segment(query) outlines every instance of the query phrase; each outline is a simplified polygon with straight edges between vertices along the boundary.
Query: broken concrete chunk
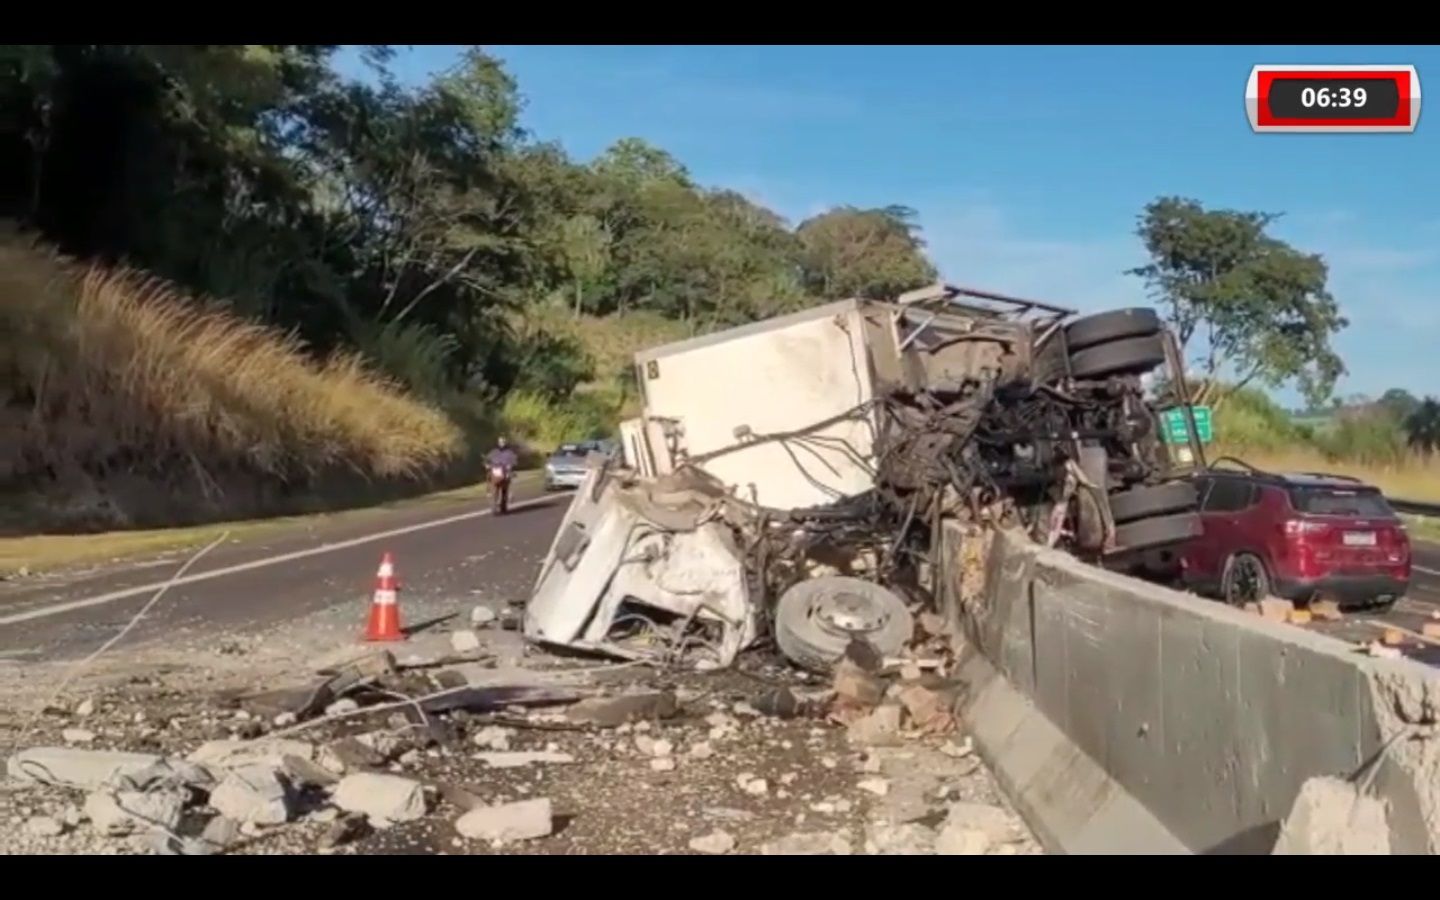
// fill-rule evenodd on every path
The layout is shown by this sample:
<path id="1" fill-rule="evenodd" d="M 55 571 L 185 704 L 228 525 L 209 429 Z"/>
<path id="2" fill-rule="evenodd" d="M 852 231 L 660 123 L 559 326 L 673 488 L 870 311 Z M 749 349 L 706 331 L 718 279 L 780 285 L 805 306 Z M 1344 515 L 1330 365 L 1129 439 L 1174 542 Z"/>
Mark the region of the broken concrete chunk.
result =
<path id="1" fill-rule="evenodd" d="M 676 760 L 667 756 L 662 758 L 654 758 L 650 760 L 650 766 L 653 771 L 660 772 L 667 772 L 675 770 L 677 766 Z"/>
<path id="2" fill-rule="evenodd" d="M 817 832 L 813 833 L 797 833 L 763 844 L 760 851 L 762 855 L 851 855 L 852 849 L 850 842 L 843 834 L 832 832 Z"/>
<path id="3" fill-rule="evenodd" d="M 450 637 L 452 649 L 458 654 L 468 654 L 478 651 L 482 645 L 479 637 L 471 630 L 460 630 L 451 633 Z"/>
<path id="4" fill-rule="evenodd" d="M 885 689 L 884 681 L 848 659 L 843 659 L 835 666 L 832 682 L 837 702 L 854 707 L 867 708 L 875 706 L 883 700 Z"/>
<path id="5" fill-rule="evenodd" d="M 85 718 L 91 715 L 95 712 L 95 703 L 93 699 L 87 698 L 78 704 L 75 711 L 75 715 L 80 718 Z"/>
<path id="6" fill-rule="evenodd" d="M 386 756 L 357 737 L 347 737 L 328 745 L 322 757 L 322 763 L 327 769 L 341 773 L 379 766 L 384 764 Z M 370 737 L 368 734 L 360 737 Z"/>
<path id="7" fill-rule="evenodd" d="M 206 824 L 200 836 L 200 840 L 211 847 L 214 851 L 224 850 L 240 838 L 240 824 L 223 816 L 217 816 L 210 819 Z"/>
<path id="8" fill-rule="evenodd" d="M 499 751 L 506 751 L 510 749 L 511 740 L 515 734 L 514 729 L 491 725 L 481 729 L 473 735 L 472 740 L 475 744 L 483 749 Z"/>
<path id="9" fill-rule="evenodd" d="M 1309 610 L 1315 618 L 1325 621 L 1341 621 L 1344 617 L 1339 605 L 1335 600 L 1316 600 L 1309 605 Z"/>
<path id="10" fill-rule="evenodd" d="M 486 763 L 490 768 L 511 768 L 540 763 L 573 763 L 576 759 L 570 754 L 546 751 L 512 751 L 508 752 L 484 752 L 475 754 L 475 758 Z"/>
<path id="11" fill-rule="evenodd" d="M 946 825 L 941 831 L 934 841 L 934 852 L 938 855 L 985 855 L 993 844 L 985 832 L 979 829 L 954 825 Z"/>
<path id="12" fill-rule="evenodd" d="M 108 836 L 123 836 L 157 827 L 173 831 L 179 825 L 186 797 L 185 791 L 176 789 L 164 789 L 149 792 L 100 790 L 90 794 L 85 801 L 84 811 L 97 831 Z"/>
<path id="13" fill-rule="evenodd" d="M 485 840 L 503 843 L 537 838 L 549 835 L 553 827 L 553 815 L 551 802 L 548 797 L 511 803 L 477 808 L 465 813 L 455 823 L 456 831 L 464 837 L 474 840 Z"/>
<path id="14" fill-rule="evenodd" d="M 289 787 L 274 768 L 263 765 L 249 765 L 232 770 L 210 794 L 209 805 L 223 816 L 242 823 L 248 822 L 260 825 L 276 825 L 285 823 L 291 816 Z"/>
<path id="15" fill-rule="evenodd" d="M 709 834 L 692 839 L 688 845 L 691 850 L 700 853 L 710 855 L 722 855 L 730 853 L 736 847 L 736 842 L 733 836 L 722 830 L 717 830 Z"/>
<path id="16" fill-rule="evenodd" d="M 235 769 L 253 765 L 262 765 L 277 769 L 283 767 L 286 755 L 313 761 L 316 750 L 312 744 L 302 741 L 276 738 L 250 741 L 244 740 L 216 740 L 207 742 L 188 755 L 187 760 L 215 769 Z"/>
<path id="17" fill-rule="evenodd" d="M 917 824 L 889 824 L 877 823 L 866 827 L 867 847 L 872 853 L 880 855 L 930 855 L 934 854 L 935 833 L 928 828 Z"/>
<path id="18" fill-rule="evenodd" d="M 359 704 L 355 700 L 348 698 L 342 698 L 328 705 L 324 710 L 325 716 L 341 716 L 355 711 L 359 709 Z"/>
<path id="19" fill-rule="evenodd" d="M 66 829 L 65 823 L 48 816 L 35 816 L 27 820 L 25 824 L 25 830 L 27 834 L 39 837 L 52 837 L 62 835 Z"/>
<path id="20" fill-rule="evenodd" d="M 607 728 L 617 727 L 628 722 L 646 721 L 673 717 L 678 711 L 678 704 L 672 691 L 627 694 L 611 697 L 589 698 L 571 706 L 566 715 L 571 721 Z"/>
<path id="21" fill-rule="evenodd" d="M 494 623 L 498 620 L 498 616 L 491 608 L 484 606 L 477 606 L 472 609 L 470 616 L 471 626 L 477 628 L 482 628 Z"/>
<path id="22" fill-rule="evenodd" d="M 885 704 L 875 708 L 872 712 L 850 724 L 847 730 L 847 737 L 850 743 L 859 746 L 894 746 L 903 743 L 900 736 L 901 716 L 901 707 L 894 704 Z"/>
<path id="23" fill-rule="evenodd" d="M 285 773 L 292 783 L 305 787 L 326 787 L 337 783 L 340 779 L 338 775 L 321 765 L 296 756 L 285 756 L 283 760 Z"/>
<path id="24" fill-rule="evenodd" d="M 700 760 L 710 759 L 714 754 L 713 746 L 707 741 L 703 741 L 692 745 L 688 751 L 688 756 L 693 759 Z"/>
<path id="25" fill-rule="evenodd" d="M 119 775 L 144 771 L 162 760 L 160 756 L 150 754 L 58 747 L 39 747 L 20 751 L 7 759 L 7 775 L 21 781 L 90 790 L 98 790 Z"/>
<path id="26" fill-rule="evenodd" d="M 1387 805 L 1383 799 L 1362 795 L 1355 785 L 1334 777 L 1315 777 L 1303 783 L 1272 851 L 1272 855 L 1389 855 L 1390 851 Z"/>
<path id="27" fill-rule="evenodd" d="M 1277 622 L 1286 622 L 1294 609 L 1293 603 L 1286 599 L 1274 597 L 1266 597 L 1258 602 L 1261 615 L 1266 619 Z"/>
<path id="28" fill-rule="evenodd" d="M 1021 839 L 1023 835 L 1017 830 L 1014 818 L 1003 809 L 992 805 L 970 802 L 958 802 L 950 805 L 944 827 L 969 828 L 981 831 L 992 843 L 1004 843 Z"/>
<path id="29" fill-rule="evenodd" d="M 414 780 L 394 775 L 374 773 L 357 773 L 344 777 L 335 788 L 331 801 L 342 810 L 364 814 L 373 819 L 386 819 L 394 822 L 411 821 L 423 817 L 427 809 L 422 785 Z"/>
<path id="30" fill-rule="evenodd" d="M 946 697 L 938 692 L 919 685 L 911 685 L 902 689 L 898 694 L 898 698 L 909 714 L 914 727 L 927 733 L 940 733 L 953 727 L 954 720 Z"/>
<path id="31" fill-rule="evenodd" d="M 97 735 L 92 731 L 86 729 L 76 728 L 68 728 L 61 731 L 62 738 L 66 743 L 73 744 L 87 744 L 93 742 Z"/>
<path id="32" fill-rule="evenodd" d="M 890 784 L 888 780 L 881 778 L 864 779 L 857 784 L 857 788 L 872 794 L 878 797 L 885 797 L 889 792 L 890 788 Z"/>

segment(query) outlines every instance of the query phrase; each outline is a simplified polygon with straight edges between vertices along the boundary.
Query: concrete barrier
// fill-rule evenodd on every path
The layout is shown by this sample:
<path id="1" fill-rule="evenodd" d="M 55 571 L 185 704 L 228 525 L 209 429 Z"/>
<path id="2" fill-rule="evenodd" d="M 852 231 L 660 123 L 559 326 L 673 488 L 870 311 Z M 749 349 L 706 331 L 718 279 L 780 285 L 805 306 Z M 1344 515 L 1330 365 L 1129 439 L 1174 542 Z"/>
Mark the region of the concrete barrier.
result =
<path id="1" fill-rule="evenodd" d="M 1322 775 L 1346 779 L 1385 801 L 1392 853 L 1433 853 L 1440 849 L 1440 742 L 1434 725 L 1440 705 L 1440 673 L 1417 662 L 1370 658 L 1344 642 L 1268 620 L 1213 602 L 1090 567 L 1061 552 L 1038 547 L 1016 532 L 972 537 L 952 523 L 945 532 L 941 595 L 946 610 L 966 643 L 960 672 L 967 685 L 963 711 L 979 749 L 1014 803 L 1049 850 L 1060 852 L 1269 853 L 1304 781 Z"/>

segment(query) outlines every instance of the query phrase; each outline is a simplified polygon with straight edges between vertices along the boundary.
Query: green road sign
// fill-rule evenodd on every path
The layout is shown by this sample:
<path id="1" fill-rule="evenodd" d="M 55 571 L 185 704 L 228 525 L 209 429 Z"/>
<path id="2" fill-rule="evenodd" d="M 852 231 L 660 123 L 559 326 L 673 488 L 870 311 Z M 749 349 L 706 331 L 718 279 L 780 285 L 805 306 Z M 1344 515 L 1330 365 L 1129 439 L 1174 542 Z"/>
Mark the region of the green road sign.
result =
<path id="1" fill-rule="evenodd" d="M 1172 408 L 1164 411 L 1161 416 L 1163 437 L 1168 444 L 1187 444 L 1189 435 L 1187 417 L 1183 408 Z M 1203 444 L 1209 444 L 1213 439 L 1213 431 L 1211 409 L 1207 406 L 1196 406 L 1192 408 L 1199 440 Z"/>

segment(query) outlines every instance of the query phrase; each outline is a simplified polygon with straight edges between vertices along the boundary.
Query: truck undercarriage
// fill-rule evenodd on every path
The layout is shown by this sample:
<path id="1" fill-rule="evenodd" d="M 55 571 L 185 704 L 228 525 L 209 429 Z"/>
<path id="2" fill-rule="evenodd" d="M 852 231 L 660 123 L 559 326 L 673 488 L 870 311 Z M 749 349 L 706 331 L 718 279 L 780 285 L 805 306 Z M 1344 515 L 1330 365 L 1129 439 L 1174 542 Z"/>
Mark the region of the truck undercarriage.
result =
<path id="1" fill-rule="evenodd" d="M 1198 533 L 1195 492 L 1179 477 L 1204 460 L 1197 442 L 1176 449 L 1162 442 L 1157 410 L 1167 402 L 1186 407 L 1184 380 L 1173 341 L 1151 309 L 1122 310 L 1079 318 L 1059 307 L 939 284 L 886 303 L 850 301 L 638 354 L 645 412 L 622 427 L 623 460 L 595 460 L 556 538 L 527 610 L 525 631 L 531 639 L 634 658 L 657 658 L 707 667 L 729 665 L 739 652 L 769 634 L 792 662 L 814 669 L 833 663 L 857 637 L 892 655 L 909 640 L 912 615 L 929 603 L 936 538 L 945 519 L 1023 528 L 1036 540 L 1113 567 L 1132 567 Z M 1145 379 L 1162 366 L 1168 368 L 1158 393 Z"/>

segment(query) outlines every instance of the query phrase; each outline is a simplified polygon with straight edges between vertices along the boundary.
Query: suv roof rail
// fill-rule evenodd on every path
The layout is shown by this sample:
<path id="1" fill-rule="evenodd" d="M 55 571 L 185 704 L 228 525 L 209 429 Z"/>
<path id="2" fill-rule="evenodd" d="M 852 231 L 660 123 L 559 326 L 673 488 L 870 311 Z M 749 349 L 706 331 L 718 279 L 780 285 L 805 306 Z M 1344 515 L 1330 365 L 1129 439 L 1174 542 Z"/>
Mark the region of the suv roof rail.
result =
<path id="1" fill-rule="evenodd" d="M 1268 474 L 1249 463 L 1237 457 L 1231 456 L 1224 456 L 1216 459 L 1211 462 L 1209 468 L 1213 470 L 1218 468 L 1221 463 L 1232 463 L 1239 467 L 1245 472 L 1251 474 Z"/>
<path id="2" fill-rule="evenodd" d="M 1350 482 L 1358 484 L 1365 484 L 1363 480 L 1355 477 L 1341 474 L 1322 472 L 1306 471 L 1304 472 L 1298 472 L 1294 474 L 1317 478 Z"/>

